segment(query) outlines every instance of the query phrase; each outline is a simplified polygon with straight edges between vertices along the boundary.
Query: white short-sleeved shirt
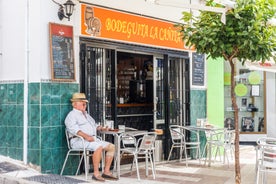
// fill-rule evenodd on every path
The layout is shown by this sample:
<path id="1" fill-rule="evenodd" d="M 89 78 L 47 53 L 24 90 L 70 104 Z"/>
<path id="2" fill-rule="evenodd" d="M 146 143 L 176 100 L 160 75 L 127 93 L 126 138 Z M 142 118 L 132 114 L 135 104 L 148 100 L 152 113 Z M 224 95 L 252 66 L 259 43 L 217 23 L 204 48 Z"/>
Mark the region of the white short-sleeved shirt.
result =
<path id="1" fill-rule="evenodd" d="M 96 138 L 97 133 L 97 127 L 99 126 L 91 116 L 86 112 L 83 115 L 82 111 L 76 110 L 78 109 L 73 109 L 67 116 L 65 120 L 65 124 L 68 131 L 74 134 L 78 134 L 76 133 L 81 130 L 83 132 L 89 135 L 90 136 L 95 136 L 93 137 L 97 139 L 95 140 L 97 141 L 89 142 L 85 140 L 85 147 L 90 149 L 94 151 L 100 146 L 105 147 L 111 143 L 104 141 L 100 140 L 100 139 Z M 70 142 L 72 147 L 75 148 L 82 148 L 82 142 L 80 138 L 72 138 Z"/>

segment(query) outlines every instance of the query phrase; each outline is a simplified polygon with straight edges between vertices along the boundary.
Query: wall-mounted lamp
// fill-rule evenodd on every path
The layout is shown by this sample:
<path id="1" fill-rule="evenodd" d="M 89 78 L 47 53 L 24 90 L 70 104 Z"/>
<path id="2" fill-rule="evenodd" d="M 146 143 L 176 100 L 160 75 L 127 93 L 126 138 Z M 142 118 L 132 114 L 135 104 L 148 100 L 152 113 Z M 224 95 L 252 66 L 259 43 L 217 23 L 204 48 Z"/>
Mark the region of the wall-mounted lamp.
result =
<path id="1" fill-rule="evenodd" d="M 57 1 L 52 0 L 52 1 L 60 6 L 58 12 L 58 16 L 61 21 L 64 18 L 68 18 L 68 21 L 70 21 L 70 17 L 73 13 L 74 8 L 75 4 L 70 0 L 67 0 L 63 5 L 59 3 L 55 2 Z M 65 8 L 65 12 L 64 10 Z"/>

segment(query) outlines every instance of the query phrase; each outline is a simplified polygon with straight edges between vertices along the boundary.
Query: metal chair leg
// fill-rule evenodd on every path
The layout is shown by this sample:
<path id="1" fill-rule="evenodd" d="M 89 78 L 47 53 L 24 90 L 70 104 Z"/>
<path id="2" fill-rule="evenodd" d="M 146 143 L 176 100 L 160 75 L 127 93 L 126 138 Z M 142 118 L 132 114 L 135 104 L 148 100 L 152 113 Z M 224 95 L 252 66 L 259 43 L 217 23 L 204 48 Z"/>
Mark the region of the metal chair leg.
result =
<path id="1" fill-rule="evenodd" d="M 155 168 L 154 161 L 152 160 L 154 160 L 151 156 L 151 154 L 149 154 L 150 161 L 151 163 L 151 167 L 152 171 L 153 179 L 155 179 Z"/>
<path id="2" fill-rule="evenodd" d="M 171 147 L 167 161 L 169 161 L 169 160 L 171 156 L 172 151 L 174 147 Z"/>
<path id="3" fill-rule="evenodd" d="M 139 156 L 135 155 L 134 156 L 136 167 L 137 177 L 139 181 L 140 179 L 139 169 L 138 162 L 138 158 L 137 157 Z"/>
<path id="4" fill-rule="evenodd" d="M 88 169 L 87 164 L 88 166 L 87 159 L 87 155 L 85 153 L 83 154 L 84 160 L 85 174 L 85 178 L 87 181 L 88 173 Z"/>
<path id="5" fill-rule="evenodd" d="M 77 170 L 75 174 L 76 176 L 78 174 L 80 167 L 84 156 L 83 153 L 79 162 Z"/>
<path id="6" fill-rule="evenodd" d="M 67 162 L 68 156 L 69 158 L 69 153 L 71 152 L 68 152 L 65 159 L 62 169 L 60 173 L 60 175 L 62 175 Z"/>

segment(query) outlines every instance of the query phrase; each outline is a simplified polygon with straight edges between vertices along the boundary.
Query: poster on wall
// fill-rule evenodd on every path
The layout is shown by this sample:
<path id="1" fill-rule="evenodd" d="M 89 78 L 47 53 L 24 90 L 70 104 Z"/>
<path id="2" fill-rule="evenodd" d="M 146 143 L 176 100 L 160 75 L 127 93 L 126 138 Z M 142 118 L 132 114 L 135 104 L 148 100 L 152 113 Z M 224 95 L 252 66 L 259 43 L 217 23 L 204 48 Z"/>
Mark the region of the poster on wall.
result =
<path id="1" fill-rule="evenodd" d="M 243 132 L 250 132 L 254 131 L 254 119 L 251 117 L 242 117 L 242 127 L 241 127 Z"/>
<path id="2" fill-rule="evenodd" d="M 204 86 L 205 84 L 205 55 L 203 54 L 199 54 L 194 52 L 193 54 L 192 52 L 192 85 L 199 86 Z"/>
<path id="3" fill-rule="evenodd" d="M 234 130 L 235 128 L 234 118 L 230 117 L 226 118 L 225 117 L 224 124 L 224 128 L 227 128 L 229 130 Z"/>
<path id="4" fill-rule="evenodd" d="M 251 88 L 251 96 L 260 96 L 260 85 L 252 85 Z"/>
<path id="5" fill-rule="evenodd" d="M 50 37 L 50 50 L 51 64 L 52 80 L 67 81 L 75 81 L 75 67 L 74 60 L 73 39 L 73 27 L 71 26 L 58 24 L 54 23 L 50 23 L 49 25 Z"/>

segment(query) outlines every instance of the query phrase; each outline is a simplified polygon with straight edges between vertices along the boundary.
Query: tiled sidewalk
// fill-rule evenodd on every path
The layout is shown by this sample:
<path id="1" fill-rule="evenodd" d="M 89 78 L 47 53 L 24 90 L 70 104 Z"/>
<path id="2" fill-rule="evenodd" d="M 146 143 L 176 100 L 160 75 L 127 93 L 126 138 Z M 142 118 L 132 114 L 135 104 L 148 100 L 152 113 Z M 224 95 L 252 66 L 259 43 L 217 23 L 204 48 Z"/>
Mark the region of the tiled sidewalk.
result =
<path id="1" fill-rule="evenodd" d="M 189 160 L 189 167 L 186 167 L 185 162 L 174 161 L 159 163 L 156 165 L 157 175 L 155 181 L 152 177 L 152 175 L 145 177 L 145 171 L 142 163 L 140 170 L 141 177 L 141 181 L 138 181 L 136 177 L 136 169 L 133 170 L 131 175 L 129 171 L 129 165 L 124 165 L 121 172 L 122 174 L 120 180 L 116 181 L 111 181 L 105 180 L 107 184 L 111 183 L 122 184 L 189 184 L 231 184 L 235 183 L 234 179 L 235 175 L 234 159 L 230 159 L 230 165 L 224 164 L 217 157 L 217 161 L 213 162 L 212 163 L 211 167 L 205 166 L 203 160 L 200 166 L 198 160 Z M 97 183 L 101 183 L 91 180 L 92 173 L 91 172 L 88 181 L 84 180 L 84 175 L 72 176 L 46 175 L 42 174 L 31 168 L 24 165 L 17 161 L 0 156 L 0 184 L 11 184 L 17 183 L 26 184 L 42 183 L 53 184 L 74 184 Z M 241 146 L 240 149 L 241 174 L 242 178 L 242 184 L 255 184 L 255 148 L 252 146 Z M 268 175 L 268 183 L 275 183 L 276 179 L 276 176 L 272 175 Z"/>

